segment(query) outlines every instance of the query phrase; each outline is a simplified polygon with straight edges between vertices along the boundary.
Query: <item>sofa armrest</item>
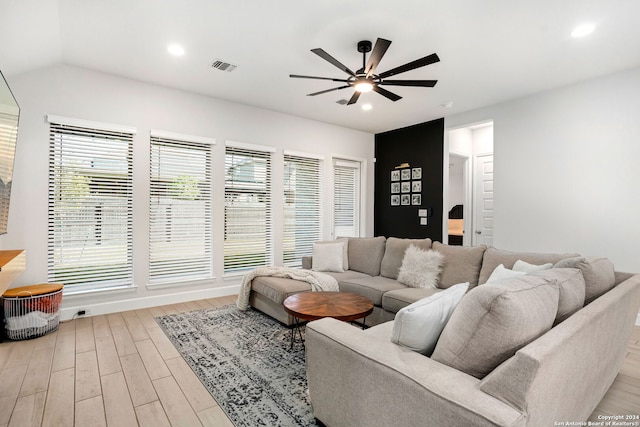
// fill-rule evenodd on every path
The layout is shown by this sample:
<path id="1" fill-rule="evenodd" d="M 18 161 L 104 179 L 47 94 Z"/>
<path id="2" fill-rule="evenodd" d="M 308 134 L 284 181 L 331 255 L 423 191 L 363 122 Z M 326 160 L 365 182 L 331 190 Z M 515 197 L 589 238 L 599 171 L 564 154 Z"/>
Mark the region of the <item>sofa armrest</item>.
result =
<path id="1" fill-rule="evenodd" d="M 346 323 L 328 318 L 312 322 L 307 325 L 306 342 L 307 372 L 311 402 L 314 410 L 314 416 L 329 426 L 417 425 L 522 426 L 525 422 L 523 414 L 507 404 L 481 391 L 478 379 L 392 343 L 388 340 L 369 334 Z"/>
<path id="2" fill-rule="evenodd" d="M 312 257 L 310 256 L 304 256 L 301 258 L 302 264 L 302 268 L 305 269 L 309 270 L 312 269 Z"/>
<path id="3" fill-rule="evenodd" d="M 527 412 L 528 424 L 535 426 L 553 425 L 555 421 L 572 420 L 586 420 L 604 396 L 618 373 L 627 353 L 627 346 L 640 305 L 640 275 L 633 275 L 556 326 L 539 338 L 521 349 L 482 380 L 480 389 L 491 395 Z"/>

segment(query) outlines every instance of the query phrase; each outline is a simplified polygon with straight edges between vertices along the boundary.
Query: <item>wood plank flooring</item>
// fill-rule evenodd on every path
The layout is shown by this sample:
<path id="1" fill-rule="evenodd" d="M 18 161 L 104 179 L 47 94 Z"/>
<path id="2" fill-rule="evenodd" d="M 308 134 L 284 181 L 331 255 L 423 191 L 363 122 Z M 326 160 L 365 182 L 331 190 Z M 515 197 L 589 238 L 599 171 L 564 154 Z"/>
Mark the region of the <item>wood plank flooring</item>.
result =
<path id="1" fill-rule="evenodd" d="M 227 417 L 176 350 L 154 320 L 155 316 L 226 305 L 235 302 L 235 296 L 225 297 L 84 318 L 61 323 L 58 330 L 43 337 L 31 340 L 0 343 L 0 427 L 53 426 L 148 426 L 152 427 L 175 426 L 233 426 Z M 597 422 L 597 415 L 640 415 L 640 326 L 636 326 L 629 344 L 628 355 L 616 380 L 590 419 Z"/>
<path id="2" fill-rule="evenodd" d="M 234 303 L 236 296 L 226 297 L 78 319 L 61 323 L 57 331 L 37 339 L 0 343 L 0 427 L 49 426 L 53 427 L 76 426 L 148 426 L 152 427 L 173 426 L 234 426 L 155 322 L 154 316 L 221 306 Z"/>

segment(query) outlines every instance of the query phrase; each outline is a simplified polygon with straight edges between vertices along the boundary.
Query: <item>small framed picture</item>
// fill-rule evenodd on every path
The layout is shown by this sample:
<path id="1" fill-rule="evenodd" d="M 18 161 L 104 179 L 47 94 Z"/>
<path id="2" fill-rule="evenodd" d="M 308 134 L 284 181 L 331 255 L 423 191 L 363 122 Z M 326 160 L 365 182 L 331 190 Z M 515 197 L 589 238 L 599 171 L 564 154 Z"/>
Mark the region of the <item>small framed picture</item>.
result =
<path id="1" fill-rule="evenodd" d="M 411 200 L 411 204 L 415 206 L 417 206 L 421 205 L 421 194 L 412 194 Z"/>
<path id="2" fill-rule="evenodd" d="M 428 225 L 428 219 L 425 217 L 421 217 L 420 220 L 420 225 Z"/>
<path id="3" fill-rule="evenodd" d="M 410 195 L 408 194 L 402 194 L 401 197 L 401 205 L 410 205 Z"/>
<path id="4" fill-rule="evenodd" d="M 403 181 L 412 179 L 411 178 L 411 169 L 402 169 L 401 172 L 401 178 Z"/>
<path id="5" fill-rule="evenodd" d="M 410 193 L 411 191 L 411 185 L 409 181 L 405 182 L 402 182 L 401 185 L 401 192 L 404 193 Z"/>
<path id="6" fill-rule="evenodd" d="M 411 173 L 411 178 L 415 180 L 418 180 L 422 178 L 422 168 L 412 168 Z"/>
<path id="7" fill-rule="evenodd" d="M 395 195 L 391 195 L 391 206 L 399 206 L 400 204 L 400 195 L 398 194 L 393 194 Z"/>
<path id="8" fill-rule="evenodd" d="M 400 193 L 400 182 L 392 182 L 391 185 L 391 193 Z"/>
<path id="9" fill-rule="evenodd" d="M 421 181 L 412 181 L 411 190 L 411 192 L 415 193 L 419 193 L 423 190 L 422 189 Z"/>
<path id="10" fill-rule="evenodd" d="M 398 170 L 392 170 L 391 173 L 391 181 L 400 181 L 400 171 Z"/>

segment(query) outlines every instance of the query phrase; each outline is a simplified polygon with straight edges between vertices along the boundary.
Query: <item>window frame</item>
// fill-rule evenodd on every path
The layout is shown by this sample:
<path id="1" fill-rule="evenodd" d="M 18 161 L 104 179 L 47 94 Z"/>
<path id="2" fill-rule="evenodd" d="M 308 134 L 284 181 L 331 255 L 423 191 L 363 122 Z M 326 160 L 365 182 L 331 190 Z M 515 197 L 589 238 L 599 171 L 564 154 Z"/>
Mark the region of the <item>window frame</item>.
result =
<path id="1" fill-rule="evenodd" d="M 65 286 L 65 294 L 133 287 L 133 140 L 136 128 L 48 115 L 49 134 L 48 206 L 47 269 L 49 282 L 62 282 Z M 115 266 L 109 267 L 105 262 L 113 262 Z"/>
<path id="2" fill-rule="evenodd" d="M 149 287 L 212 279 L 214 275 L 213 266 L 213 201 L 212 194 L 213 172 L 212 168 L 214 139 L 168 132 L 153 129 L 150 134 L 149 189 L 149 220 L 148 224 L 149 274 Z M 165 151 L 164 169 L 160 158 Z M 171 195 L 177 191 L 187 192 L 182 195 Z M 166 257 L 167 253 L 182 255 L 174 257 Z M 164 244 L 170 240 L 172 244 L 168 246 Z M 189 174 L 199 177 L 190 179 Z M 204 203 L 193 203 L 200 200 Z M 199 235 L 199 230 L 205 234 Z M 177 208 L 178 214 L 173 213 Z"/>
<path id="3" fill-rule="evenodd" d="M 289 267 L 301 267 L 303 256 L 311 256 L 313 251 L 313 243 L 322 239 L 324 224 L 323 206 L 324 168 L 324 156 L 285 150 L 283 157 L 283 226 L 282 237 L 283 265 Z M 311 178 L 307 170 L 302 177 L 303 187 L 316 192 L 313 196 L 315 204 L 304 206 L 305 212 L 313 214 L 310 220 L 316 223 L 302 224 L 301 234 L 297 231 L 297 221 L 290 231 L 288 227 L 287 202 L 291 196 L 291 189 L 287 187 L 287 161 L 297 163 L 303 166 L 309 166 L 316 169 L 315 177 Z M 287 256 L 288 238 L 287 233 L 292 233 L 299 236 L 292 257 Z M 310 200 L 303 196 L 302 200 Z M 297 209 L 294 202 L 293 209 Z M 292 197 L 297 197 L 297 193 Z"/>

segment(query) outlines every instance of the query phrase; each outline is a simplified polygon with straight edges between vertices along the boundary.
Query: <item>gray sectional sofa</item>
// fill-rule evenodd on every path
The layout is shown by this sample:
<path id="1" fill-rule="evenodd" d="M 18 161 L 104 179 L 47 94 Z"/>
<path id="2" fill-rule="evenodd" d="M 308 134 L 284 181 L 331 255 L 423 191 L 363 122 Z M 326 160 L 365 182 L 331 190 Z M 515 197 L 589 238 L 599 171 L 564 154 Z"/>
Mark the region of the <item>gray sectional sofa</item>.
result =
<path id="1" fill-rule="evenodd" d="M 374 237 L 370 238 L 348 238 L 348 270 L 342 272 L 325 272 L 337 280 L 341 291 L 354 293 L 368 298 L 374 303 L 374 311 L 366 320 L 366 326 L 372 326 L 392 320 L 398 310 L 414 302 L 462 282 L 469 282 L 471 288 L 486 281 L 497 265 L 502 263 L 509 269 L 518 258 L 530 263 L 546 263 L 577 256 L 579 254 L 547 254 L 513 253 L 483 246 L 473 247 L 451 246 L 427 239 L 405 239 L 390 237 Z M 287 325 L 293 324 L 294 320 L 283 308 L 282 303 L 289 295 L 311 290 L 310 284 L 290 279 L 275 277 L 258 277 L 253 280 L 250 298 L 250 305 Z M 412 244 L 422 249 L 434 249 L 444 254 L 444 263 L 437 288 L 413 288 L 400 283 L 397 279 L 406 249 Z M 312 259 L 306 256 L 302 261 L 302 268 L 312 269 Z"/>
<path id="2" fill-rule="evenodd" d="M 627 352 L 627 345 L 640 305 L 640 275 L 614 271 L 611 263 L 605 259 L 586 260 L 571 254 L 543 254 L 509 252 L 490 247 L 465 248 L 449 246 L 427 240 L 386 239 L 380 238 L 349 239 L 349 271 L 330 274 L 337 278 L 341 290 L 353 292 L 372 298 L 376 308 L 368 325 L 377 325 L 364 330 L 330 318 L 308 323 L 306 331 L 306 351 L 309 394 L 315 417 L 327 426 L 532 426 L 583 425 L 615 379 Z M 391 341 L 394 315 L 400 308 L 461 282 L 470 282 L 469 288 L 446 324 L 431 358 Z M 396 281 L 404 252 L 411 243 L 444 253 L 444 263 L 437 288 L 425 289 L 409 288 Z M 286 279 L 258 278 L 254 280 L 251 304 L 288 324 L 278 307 L 288 294 L 308 290 L 308 285 Z M 533 264 L 551 263 L 558 267 L 548 274 L 533 273 L 517 279 L 485 283 L 500 264 L 510 269 L 518 259 Z M 583 288 L 579 294 L 565 285 L 578 275 Z M 541 321 L 547 323 L 533 335 L 522 335 Z M 521 343 L 516 347 L 505 347 L 513 337 Z"/>

